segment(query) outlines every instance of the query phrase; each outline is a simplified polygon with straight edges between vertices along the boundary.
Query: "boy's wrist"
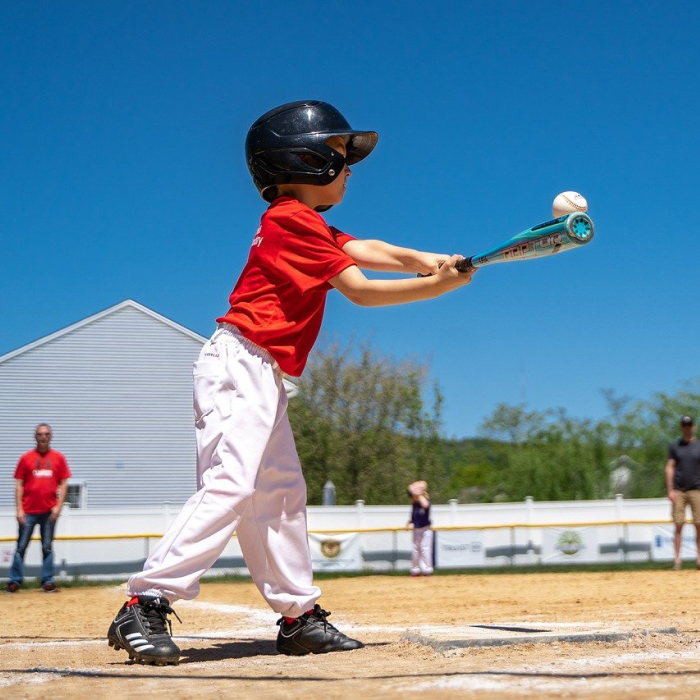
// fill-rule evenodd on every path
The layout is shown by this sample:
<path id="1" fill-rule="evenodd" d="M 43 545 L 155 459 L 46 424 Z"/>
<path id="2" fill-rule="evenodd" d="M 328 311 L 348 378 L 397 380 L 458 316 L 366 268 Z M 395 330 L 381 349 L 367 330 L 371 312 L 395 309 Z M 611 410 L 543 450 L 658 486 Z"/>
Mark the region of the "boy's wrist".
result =
<path id="1" fill-rule="evenodd" d="M 443 289 L 444 283 L 440 276 L 436 275 L 429 275 L 421 278 L 427 286 L 432 287 L 435 298 L 436 297 L 442 294 L 445 290 Z"/>

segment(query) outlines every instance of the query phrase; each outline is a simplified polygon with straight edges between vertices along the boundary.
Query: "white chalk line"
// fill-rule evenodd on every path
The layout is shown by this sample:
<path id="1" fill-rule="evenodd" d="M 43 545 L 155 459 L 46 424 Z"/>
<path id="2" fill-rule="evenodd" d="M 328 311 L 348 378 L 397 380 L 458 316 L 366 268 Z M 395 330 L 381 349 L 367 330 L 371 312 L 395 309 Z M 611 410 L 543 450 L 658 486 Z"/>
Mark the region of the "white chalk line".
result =
<path id="1" fill-rule="evenodd" d="M 13 674 L 7 671 L 0 672 L 0 687 L 8 687 L 17 685 L 40 684 L 67 677 L 81 677 L 91 678 L 103 676 L 105 672 L 104 668 L 95 667 L 89 668 L 84 667 L 76 669 L 72 669 L 52 667 L 37 667 L 23 670 L 21 674 L 17 673 Z M 8 678 L 3 678 L 4 674 L 8 674 Z"/>
<path id="2" fill-rule="evenodd" d="M 404 624 L 361 625 L 345 620 L 340 615 L 331 620 L 344 631 L 352 635 L 379 633 L 394 633 L 399 637 L 407 632 L 416 633 L 422 636 L 435 636 L 453 639 L 467 635 L 473 638 L 482 637 L 513 636 L 513 632 L 498 627 L 543 628 L 551 629 L 553 633 L 568 629 L 577 631 L 590 630 L 620 631 L 623 627 L 599 621 L 575 622 L 501 622 L 482 627 L 475 627 L 467 623 L 452 625 L 420 625 L 408 627 Z M 248 638 L 252 637 L 273 638 L 277 635 L 275 625 L 278 615 L 268 609 L 251 607 L 240 605 L 199 601 L 180 601 L 178 607 L 187 611 L 195 611 L 199 610 L 215 612 L 223 616 L 236 618 L 237 624 L 231 628 L 230 620 L 226 620 L 226 629 L 209 630 L 191 634 L 177 634 L 179 625 L 175 626 L 173 637 L 175 640 Z M 4 644 L 5 648 L 23 651 L 40 647 L 96 645 L 106 643 L 106 639 L 59 640 L 28 642 L 20 642 Z M 631 631 L 631 627 L 627 624 L 623 631 Z"/>
<path id="3" fill-rule="evenodd" d="M 67 647 L 76 647 L 107 644 L 106 636 L 104 639 L 62 640 L 41 641 L 31 642 L 15 642 L 5 643 L 1 646 L 4 649 L 19 651 L 25 651 L 34 650 L 38 648 Z"/>
<path id="4" fill-rule="evenodd" d="M 695 649 L 680 651 L 643 651 L 621 654 L 588 656 L 583 658 L 555 660 L 547 663 L 546 667 L 529 664 L 499 670 L 502 676 L 466 672 L 464 676 L 445 678 L 411 684 L 405 691 L 455 690 L 470 691 L 482 690 L 503 692 L 516 686 L 520 690 L 525 690 L 535 693 L 549 693 L 564 692 L 570 695 L 578 690 L 593 691 L 603 686 L 609 692 L 618 686 L 629 691 L 637 683 L 643 683 L 646 688 L 654 684 L 668 685 L 670 678 L 661 676 L 655 678 L 652 671 L 640 679 L 635 679 L 620 669 L 623 664 L 643 664 L 648 662 L 697 660 L 699 651 Z M 596 677 L 587 677 L 586 672 L 593 669 Z M 599 678 L 597 676 L 609 672 L 613 675 Z M 551 677 L 559 674 L 568 676 L 564 678 Z M 569 677 L 581 672 L 580 678 Z M 614 673 L 619 673 L 621 677 L 615 678 Z"/>
<path id="5" fill-rule="evenodd" d="M 698 659 L 698 650 L 667 652 L 633 652 L 622 655 L 588 657 L 555 661 L 547 665 L 546 674 L 582 674 L 581 678 L 555 678 L 535 675 L 545 673 L 541 667 L 531 665 L 502 669 L 503 677 L 467 672 L 461 676 L 409 684 L 407 691 L 422 691 L 436 689 L 503 691 L 516 685 L 520 690 L 528 692 L 560 692 L 581 689 L 593 690 L 596 684 L 605 682 L 606 688 L 618 681 L 629 689 L 631 679 L 627 677 L 598 679 L 585 678 L 586 669 L 595 668 L 596 674 L 618 669 L 621 664 L 655 661 Z M 200 601 L 181 601 L 182 608 L 217 612 L 223 616 L 239 618 L 237 626 L 233 629 L 204 631 L 193 635 L 173 636 L 185 640 L 259 637 L 274 639 L 274 620 L 276 616 L 268 610 L 244 606 Z M 99 675 L 105 671 L 100 668 L 61 669 L 40 667 L 18 674 L 0 671 L 0 688 L 24 684 L 42 684 L 60 677 L 82 675 Z M 94 646 L 106 644 L 106 639 L 81 639 L 7 643 L 2 646 L 8 650 L 25 651 L 40 648 Z M 585 630 L 606 628 L 607 622 L 539 622 L 499 623 L 493 626 L 511 626 Z M 405 625 L 363 626 L 343 623 L 339 618 L 344 630 L 352 633 L 395 632 L 398 636 L 408 631 Z M 452 637 L 469 624 L 452 626 L 440 625 L 422 625 L 412 629 L 425 635 L 446 634 Z M 219 660 L 196 664 L 203 668 L 225 665 L 226 661 Z M 651 677 L 645 677 L 644 683 L 650 683 Z M 266 658 L 260 663 L 270 663 Z"/>

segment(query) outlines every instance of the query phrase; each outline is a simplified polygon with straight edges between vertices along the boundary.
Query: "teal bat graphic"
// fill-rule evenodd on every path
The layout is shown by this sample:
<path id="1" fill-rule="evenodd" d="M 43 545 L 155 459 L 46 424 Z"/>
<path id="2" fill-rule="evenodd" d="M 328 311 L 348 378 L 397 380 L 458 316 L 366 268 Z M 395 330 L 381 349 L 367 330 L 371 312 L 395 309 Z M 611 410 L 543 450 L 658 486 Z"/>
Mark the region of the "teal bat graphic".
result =
<path id="1" fill-rule="evenodd" d="M 464 272 L 487 265 L 544 257 L 577 248 L 590 242 L 594 235 L 594 225 L 590 217 L 583 213 L 572 213 L 561 217 L 541 223 L 522 232 L 491 249 L 477 255 L 466 258 L 455 265 L 458 270 Z"/>

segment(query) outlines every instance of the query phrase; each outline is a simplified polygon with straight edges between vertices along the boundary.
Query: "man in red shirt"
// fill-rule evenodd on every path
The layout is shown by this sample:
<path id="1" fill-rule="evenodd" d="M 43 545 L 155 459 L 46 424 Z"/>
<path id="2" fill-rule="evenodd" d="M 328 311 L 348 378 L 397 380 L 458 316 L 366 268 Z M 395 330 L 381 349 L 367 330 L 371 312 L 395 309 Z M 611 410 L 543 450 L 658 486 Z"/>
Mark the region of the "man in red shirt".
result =
<path id="1" fill-rule="evenodd" d="M 23 582 L 24 574 L 24 556 L 35 527 L 38 523 L 40 529 L 43 560 L 41 579 L 42 588 L 47 593 L 59 591 L 54 582 L 53 541 L 55 526 L 67 494 L 68 479 L 71 475 L 67 462 L 61 453 L 50 448 L 52 430 L 48 424 L 42 423 L 37 426 L 35 431 L 36 447 L 20 457 L 14 475 L 15 481 L 16 511 L 19 528 L 17 547 L 10 572 L 9 581 L 5 589 L 9 593 L 16 593 Z"/>

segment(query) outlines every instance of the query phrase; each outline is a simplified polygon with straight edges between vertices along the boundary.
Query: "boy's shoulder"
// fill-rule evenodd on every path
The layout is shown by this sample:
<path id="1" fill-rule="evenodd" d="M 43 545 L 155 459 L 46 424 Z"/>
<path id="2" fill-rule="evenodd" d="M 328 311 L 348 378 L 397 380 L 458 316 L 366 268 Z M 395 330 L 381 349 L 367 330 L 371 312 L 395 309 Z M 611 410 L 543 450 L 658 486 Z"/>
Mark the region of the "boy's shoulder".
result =
<path id="1" fill-rule="evenodd" d="M 265 215 L 280 216 L 291 216 L 299 214 L 308 214 L 317 218 L 322 219 L 319 213 L 315 211 L 299 200 L 290 196 L 280 196 L 273 201 L 267 208 Z"/>
<path id="2" fill-rule="evenodd" d="M 295 228 L 300 227 L 326 231 L 330 228 L 321 214 L 295 198 L 283 196 L 273 201 L 263 215 L 262 219 L 263 225 L 267 222 L 286 228 L 285 224 L 291 225 Z"/>

